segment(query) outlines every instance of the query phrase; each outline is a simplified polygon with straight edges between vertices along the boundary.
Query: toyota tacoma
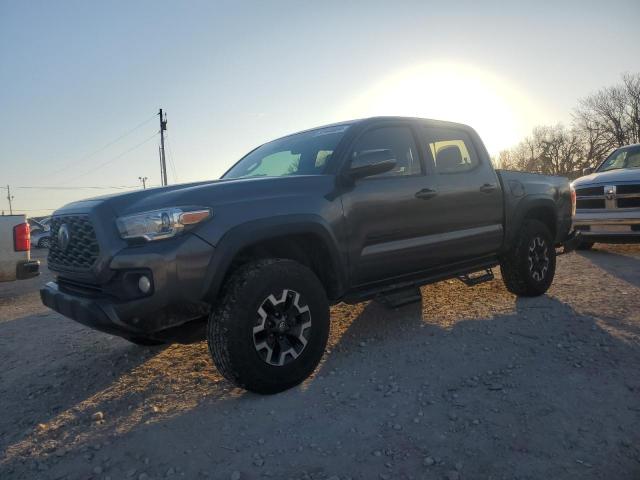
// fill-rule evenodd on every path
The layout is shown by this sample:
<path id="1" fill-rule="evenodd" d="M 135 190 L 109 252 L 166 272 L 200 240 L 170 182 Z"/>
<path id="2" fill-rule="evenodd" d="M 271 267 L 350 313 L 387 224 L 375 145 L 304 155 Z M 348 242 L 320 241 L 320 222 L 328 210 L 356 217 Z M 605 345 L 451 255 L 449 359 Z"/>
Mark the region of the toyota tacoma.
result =
<path id="1" fill-rule="evenodd" d="M 221 373 L 235 385 L 260 393 L 276 393 L 300 383 L 312 373 L 323 355 L 330 328 L 329 306 L 338 302 L 355 303 L 373 298 L 392 306 L 419 299 L 421 285 L 458 277 L 470 286 L 493 278 L 492 267 L 500 266 L 506 289 L 519 296 L 541 296 L 553 282 L 556 265 L 556 248 L 569 238 L 575 199 L 566 178 L 494 170 L 482 141 L 473 129 L 461 124 L 412 118 L 378 117 L 310 129 L 266 143 L 245 155 L 218 180 L 155 188 L 71 203 L 55 212 L 51 221 L 51 244 L 47 263 L 57 278 L 40 289 L 43 304 L 83 324 L 143 345 L 191 341 L 206 335 L 213 360 Z"/>

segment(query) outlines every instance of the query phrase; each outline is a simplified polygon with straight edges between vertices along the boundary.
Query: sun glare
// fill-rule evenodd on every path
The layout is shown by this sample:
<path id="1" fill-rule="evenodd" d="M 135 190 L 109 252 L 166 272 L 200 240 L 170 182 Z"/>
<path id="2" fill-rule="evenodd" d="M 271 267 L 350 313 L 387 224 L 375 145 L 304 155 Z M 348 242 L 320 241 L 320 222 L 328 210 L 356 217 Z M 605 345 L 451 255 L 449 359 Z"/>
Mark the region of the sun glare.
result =
<path id="1" fill-rule="evenodd" d="M 437 62 L 413 67 L 392 75 L 375 84 L 347 104 L 340 116 L 344 118 L 355 118 L 379 115 L 392 115 L 413 116 L 458 122 L 470 125 L 479 133 L 491 155 L 497 155 L 501 149 L 510 147 L 522 139 L 541 116 L 531 101 L 514 86 L 497 76 L 469 65 L 443 62 Z"/>

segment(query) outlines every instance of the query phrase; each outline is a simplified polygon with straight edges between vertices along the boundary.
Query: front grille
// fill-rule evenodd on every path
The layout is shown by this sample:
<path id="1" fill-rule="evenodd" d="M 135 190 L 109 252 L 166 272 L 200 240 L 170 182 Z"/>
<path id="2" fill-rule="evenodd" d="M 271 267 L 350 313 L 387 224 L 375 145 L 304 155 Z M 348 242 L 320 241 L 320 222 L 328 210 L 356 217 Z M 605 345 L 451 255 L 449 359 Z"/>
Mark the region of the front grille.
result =
<path id="1" fill-rule="evenodd" d="M 619 194 L 640 194 L 640 184 L 636 185 L 618 185 L 616 189 L 618 195 Z"/>
<path id="2" fill-rule="evenodd" d="M 578 210 L 585 209 L 603 209 L 610 210 L 618 208 L 622 209 L 629 208 L 640 208 L 640 184 L 626 184 L 622 185 L 612 185 L 577 188 L 576 193 L 577 198 L 576 207 Z"/>
<path id="3" fill-rule="evenodd" d="M 596 196 L 603 195 L 604 189 L 604 187 L 600 186 L 598 187 L 593 187 L 577 188 L 576 191 L 576 195 L 579 196 Z"/>
<path id="4" fill-rule="evenodd" d="M 578 199 L 576 203 L 576 209 L 605 209 L 605 199 Z"/>
<path id="5" fill-rule="evenodd" d="M 618 208 L 636 208 L 640 207 L 640 197 L 634 197 L 630 198 L 618 198 L 617 200 L 617 204 Z"/>
<path id="6" fill-rule="evenodd" d="M 81 270 L 87 270 L 93 266 L 97 260 L 99 253 L 99 248 L 94 228 L 86 215 L 69 215 L 65 216 L 54 217 L 51 221 L 51 244 L 48 256 L 48 263 L 53 266 Z M 70 232 L 68 245 L 63 251 L 58 244 L 58 234 L 60 227 L 65 223 Z"/>

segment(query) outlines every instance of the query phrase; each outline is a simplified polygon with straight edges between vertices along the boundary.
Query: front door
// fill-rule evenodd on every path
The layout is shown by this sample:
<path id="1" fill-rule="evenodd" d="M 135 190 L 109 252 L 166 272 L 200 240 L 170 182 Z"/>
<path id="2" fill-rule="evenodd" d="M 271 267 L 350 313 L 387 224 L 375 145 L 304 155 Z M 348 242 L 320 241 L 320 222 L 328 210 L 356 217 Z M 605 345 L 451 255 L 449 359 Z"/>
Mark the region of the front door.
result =
<path id="1" fill-rule="evenodd" d="M 436 196 L 436 178 L 428 172 L 417 145 L 418 133 L 410 124 L 401 122 L 383 126 L 375 126 L 366 131 L 356 140 L 348 159 L 370 150 L 389 150 L 393 153 L 397 163 L 395 168 L 388 172 L 357 180 L 351 189 L 343 194 L 342 199 L 349 242 L 350 273 L 352 286 L 357 287 L 393 277 L 397 277 L 430 266 L 424 255 L 424 237 L 435 232 L 436 226 L 429 222 L 429 218 L 436 215 L 432 201 Z"/>

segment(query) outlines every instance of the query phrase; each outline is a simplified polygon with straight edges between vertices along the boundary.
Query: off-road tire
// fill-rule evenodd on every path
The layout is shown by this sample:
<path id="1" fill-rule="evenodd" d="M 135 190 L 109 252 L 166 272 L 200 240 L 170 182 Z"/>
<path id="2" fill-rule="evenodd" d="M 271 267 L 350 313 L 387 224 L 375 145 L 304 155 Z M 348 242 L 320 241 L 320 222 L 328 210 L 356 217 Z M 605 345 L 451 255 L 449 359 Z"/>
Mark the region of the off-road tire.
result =
<path id="1" fill-rule="evenodd" d="M 513 242 L 512 246 L 502 258 L 500 263 L 503 281 L 508 291 L 516 295 L 530 297 L 544 294 L 552 284 L 555 273 L 556 261 L 556 256 L 554 242 L 549 230 L 542 222 L 535 220 L 525 220 Z M 534 278 L 529 257 L 531 245 L 534 239 L 540 239 L 545 245 L 548 258 L 548 267 L 540 279 Z"/>
<path id="2" fill-rule="evenodd" d="M 581 250 L 585 251 L 587 250 L 591 250 L 594 245 L 595 242 L 581 240 L 576 247 L 576 250 Z"/>
<path id="3" fill-rule="evenodd" d="M 214 307 L 210 316 L 207 330 L 208 346 L 215 365 L 223 376 L 238 387 L 261 394 L 274 394 L 290 388 L 300 383 L 314 371 L 324 352 L 329 333 L 329 305 L 323 285 L 310 269 L 294 261 L 286 259 L 267 259 L 252 262 L 242 266 L 226 281 L 220 299 Z M 259 353 L 255 340 L 254 326 L 261 320 L 258 311 L 270 295 L 278 296 L 286 290 L 292 290 L 299 293 L 300 303 L 308 307 L 312 325 L 304 330 L 308 336 L 307 342 L 297 357 L 282 365 L 269 364 Z"/>
<path id="4" fill-rule="evenodd" d="M 39 240 L 37 247 L 40 248 L 49 248 L 51 243 L 51 242 L 50 238 L 46 237 Z"/>

